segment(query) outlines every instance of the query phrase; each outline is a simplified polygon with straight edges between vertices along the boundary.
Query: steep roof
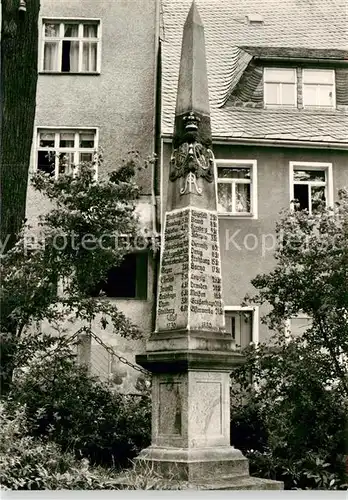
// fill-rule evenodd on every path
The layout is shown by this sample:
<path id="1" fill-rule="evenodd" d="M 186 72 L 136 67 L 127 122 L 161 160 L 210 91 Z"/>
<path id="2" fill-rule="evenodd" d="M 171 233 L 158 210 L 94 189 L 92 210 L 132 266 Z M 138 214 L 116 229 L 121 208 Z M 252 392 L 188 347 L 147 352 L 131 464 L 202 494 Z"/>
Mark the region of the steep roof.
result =
<path id="1" fill-rule="evenodd" d="M 213 136 L 225 138 L 246 138 L 253 139 L 262 138 L 283 139 L 287 136 L 299 141 L 348 142 L 348 129 L 347 116 L 343 111 L 323 112 L 241 109 L 230 106 L 224 107 L 231 91 L 248 65 L 253 56 L 277 56 L 282 53 L 285 57 L 346 58 L 348 49 L 347 10 L 346 0 L 242 0 L 196 0 L 205 29 L 207 61 Z M 192 0 L 162 0 L 162 134 L 172 134 L 173 126 L 183 25 L 190 7 Z M 247 16 L 253 14 L 262 15 L 263 23 L 253 25 L 248 23 Z"/>

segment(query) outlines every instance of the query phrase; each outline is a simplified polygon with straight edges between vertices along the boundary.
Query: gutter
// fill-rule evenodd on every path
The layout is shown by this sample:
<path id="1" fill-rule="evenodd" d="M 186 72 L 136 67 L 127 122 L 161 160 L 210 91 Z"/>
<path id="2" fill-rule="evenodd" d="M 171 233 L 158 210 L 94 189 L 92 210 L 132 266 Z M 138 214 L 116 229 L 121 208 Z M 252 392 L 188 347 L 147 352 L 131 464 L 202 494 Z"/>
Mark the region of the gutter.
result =
<path id="1" fill-rule="evenodd" d="M 287 147 L 321 149 L 348 150 L 348 138 L 346 142 L 337 142 L 315 141 L 302 141 L 290 140 L 268 139 L 258 139 L 238 138 L 228 137 L 224 138 L 220 136 L 213 136 L 212 139 L 214 144 L 230 144 L 239 145 L 258 146 L 281 147 Z M 171 142 L 172 134 L 162 134 L 164 142 Z"/>
<path id="2" fill-rule="evenodd" d="M 344 66 L 348 65 L 348 60 L 342 59 L 318 58 L 286 56 L 253 56 L 254 60 L 261 61 L 265 62 L 270 61 L 280 62 L 289 61 L 293 63 L 297 63 L 297 62 L 309 64 L 323 64 Z M 247 49 L 242 49 L 245 50 Z"/>

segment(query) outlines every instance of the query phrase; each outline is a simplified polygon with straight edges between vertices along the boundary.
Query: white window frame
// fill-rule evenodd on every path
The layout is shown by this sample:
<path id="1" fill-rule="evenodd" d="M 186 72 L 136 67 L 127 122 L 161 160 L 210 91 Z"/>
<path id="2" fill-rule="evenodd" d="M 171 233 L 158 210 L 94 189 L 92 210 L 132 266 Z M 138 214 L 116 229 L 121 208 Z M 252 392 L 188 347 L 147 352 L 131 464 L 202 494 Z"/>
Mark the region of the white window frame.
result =
<path id="1" fill-rule="evenodd" d="M 96 127 L 67 127 L 63 126 L 59 127 L 47 126 L 37 126 L 35 130 L 35 144 L 34 167 L 33 171 L 37 172 L 38 170 L 37 166 L 38 162 L 38 151 L 47 151 L 70 152 L 74 153 L 74 161 L 77 166 L 79 164 L 78 155 L 81 153 L 94 153 L 97 151 L 99 143 L 99 129 Z M 75 131 L 75 140 L 74 138 L 75 145 L 78 145 L 78 136 L 80 131 L 85 132 L 94 132 L 94 136 L 95 138 L 93 152 L 91 148 L 82 148 L 78 147 L 70 148 L 59 148 L 59 134 L 64 131 Z M 55 134 L 55 144 L 54 148 L 50 148 L 40 147 L 40 133 L 43 131 L 50 131 Z M 59 159 L 57 154 L 55 160 L 55 179 L 57 179 L 59 175 Z M 96 161 L 95 166 L 95 178 L 97 181 L 98 175 L 98 164 Z"/>
<path id="2" fill-rule="evenodd" d="M 294 208 L 294 170 L 300 170 L 302 166 L 304 170 L 322 170 L 326 172 L 325 192 L 326 204 L 327 207 L 333 207 L 334 200 L 333 191 L 333 172 L 332 163 L 316 162 L 307 162 L 291 161 L 289 164 L 289 176 L 290 198 L 290 208 L 293 212 Z M 317 186 L 321 186 L 324 184 L 321 182 L 309 181 L 296 181 L 296 184 L 300 184 Z M 309 190 L 309 213 L 312 214 L 311 199 L 311 193 Z"/>
<path id="3" fill-rule="evenodd" d="M 309 320 L 312 318 L 307 314 L 301 312 L 290 318 L 287 318 L 284 323 L 285 323 L 285 338 L 287 342 L 290 342 L 291 339 L 295 338 L 293 334 L 292 335 L 291 324 L 291 320 L 294 319 L 300 319 Z"/>
<path id="4" fill-rule="evenodd" d="M 297 78 L 297 68 L 293 67 L 289 68 L 267 67 L 264 67 L 263 72 L 263 99 L 265 108 L 277 108 L 281 107 L 288 108 L 297 108 L 298 104 Z M 281 88 L 284 82 L 280 82 L 275 80 L 268 81 L 266 76 L 267 74 L 267 70 L 273 70 L 275 69 L 279 71 L 285 70 L 286 71 L 292 70 L 294 74 L 294 82 L 293 86 L 294 96 L 294 105 L 288 104 L 283 104 L 281 101 Z M 279 102 L 278 104 L 270 104 L 266 103 L 266 85 L 269 83 L 278 84 L 277 95 Z"/>
<path id="5" fill-rule="evenodd" d="M 302 90 L 303 108 L 315 108 L 332 109 L 336 109 L 336 77 L 334 69 L 324 69 L 306 68 L 302 68 Z M 321 86 L 333 86 L 332 105 L 322 105 L 317 103 L 315 104 L 306 104 L 305 99 L 305 85 L 316 85 L 317 89 Z M 323 83 L 316 83 L 308 84 L 304 83 L 305 77 L 305 71 L 326 72 L 330 72 L 333 76 L 333 84 Z"/>
<path id="6" fill-rule="evenodd" d="M 224 314 L 225 314 L 229 312 L 251 312 L 252 314 L 252 338 L 251 342 L 255 344 L 256 346 L 259 342 L 259 306 L 225 306 L 224 309 Z"/>
<path id="7" fill-rule="evenodd" d="M 81 74 L 86 75 L 93 75 L 100 74 L 101 70 L 101 35 L 102 31 L 101 20 L 100 18 L 62 17 L 46 17 L 41 18 L 41 31 L 40 40 L 41 44 L 40 57 L 40 73 L 47 74 L 77 75 Z M 60 69 L 50 70 L 44 70 L 44 51 L 46 38 L 45 35 L 45 23 L 60 23 L 60 29 L 59 37 L 48 39 L 50 40 L 59 42 L 58 49 L 58 64 L 61 64 L 62 52 L 62 43 L 65 38 L 64 35 L 64 24 L 79 24 L 78 33 L 79 33 L 78 37 L 68 37 L 69 41 L 79 41 L 79 72 L 64 72 Z M 82 45 L 83 41 L 87 41 L 91 42 L 93 39 L 97 44 L 97 60 L 96 71 L 82 71 Z M 88 24 L 93 23 L 97 24 L 97 39 L 83 38 L 83 24 Z"/>
<path id="8" fill-rule="evenodd" d="M 258 211 L 257 202 L 258 198 L 257 189 L 257 160 L 243 159 L 215 159 L 215 176 L 217 180 L 217 183 L 225 183 L 234 185 L 237 183 L 243 183 L 250 184 L 250 212 L 246 213 L 240 212 L 218 212 L 218 218 L 237 218 L 258 219 Z M 251 176 L 250 181 L 243 181 L 243 179 L 224 179 L 218 177 L 218 167 L 244 168 L 249 166 L 251 170 Z M 218 193 L 216 189 L 216 202 L 218 207 Z M 235 192 L 235 186 L 232 187 L 234 194 Z"/>

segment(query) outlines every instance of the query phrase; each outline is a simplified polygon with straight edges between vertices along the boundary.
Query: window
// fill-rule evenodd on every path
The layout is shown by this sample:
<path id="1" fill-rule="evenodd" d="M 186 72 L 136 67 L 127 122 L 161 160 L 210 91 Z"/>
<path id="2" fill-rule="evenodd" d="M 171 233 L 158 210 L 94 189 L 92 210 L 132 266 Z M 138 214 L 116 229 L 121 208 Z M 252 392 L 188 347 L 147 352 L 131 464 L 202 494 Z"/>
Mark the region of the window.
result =
<path id="1" fill-rule="evenodd" d="M 257 203 L 256 182 L 257 178 L 256 171 L 256 161 L 244 160 L 217 160 L 217 174 L 218 208 L 218 212 L 225 215 L 248 216 L 256 217 L 256 207 Z"/>
<path id="2" fill-rule="evenodd" d="M 120 266 L 111 268 L 108 273 L 107 279 L 103 282 L 99 283 L 90 294 L 92 296 L 98 296 L 102 293 L 108 297 L 119 298 L 130 298 L 146 300 L 147 298 L 147 291 L 148 259 L 148 255 L 145 251 L 141 253 L 134 253 L 126 255 Z"/>
<path id="3" fill-rule="evenodd" d="M 52 129 L 39 129 L 37 141 L 37 169 L 44 172 L 58 177 L 59 174 L 69 174 L 73 172 L 74 167 L 78 166 L 81 162 L 89 162 L 93 161 L 95 152 L 97 148 L 97 133 L 96 129 L 85 129 L 81 130 L 65 129 L 56 130 Z"/>
<path id="4" fill-rule="evenodd" d="M 304 107 L 312 106 L 329 107 L 335 107 L 335 74 L 334 70 L 325 70 L 303 69 L 303 103 Z"/>
<path id="5" fill-rule="evenodd" d="M 230 334 L 232 338 L 236 345 L 242 348 L 247 347 L 253 340 L 253 311 L 249 310 L 236 309 L 234 310 L 226 310 L 225 313 L 226 328 L 226 332 Z"/>
<path id="6" fill-rule="evenodd" d="M 59 21 L 61 20 L 44 20 L 43 25 L 43 46 L 42 69 L 45 72 L 80 73 L 95 73 L 99 72 L 100 46 L 100 28 L 99 21 L 91 21 L 85 20 L 82 22 L 71 20 Z"/>
<path id="7" fill-rule="evenodd" d="M 332 168 L 331 164 L 315 163 L 304 163 L 292 162 L 290 165 L 291 191 L 290 195 L 292 207 L 296 210 L 308 210 L 309 214 L 315 212 L 322 204 L 327 205 L 332 205 Z"/>
<path id="8" fill-rule="evenodd" d="M 301 313 L 294 317 L 289 319 L 286 323 L 286 333 L 287 337 L 298 337 L 302 335 L 307 329 L 311 328 L 312 324 L 312 319 L 306 314 Z"/>
<path id="9" fill-rule="evenodd" d="M 296 70 L 295 68 L 284 69 L 278 68 L 264 68 L 264 101 L 265 105 L 274 106 L 279 106 L 277 105 L 293 107 L 297 106 Z"/>

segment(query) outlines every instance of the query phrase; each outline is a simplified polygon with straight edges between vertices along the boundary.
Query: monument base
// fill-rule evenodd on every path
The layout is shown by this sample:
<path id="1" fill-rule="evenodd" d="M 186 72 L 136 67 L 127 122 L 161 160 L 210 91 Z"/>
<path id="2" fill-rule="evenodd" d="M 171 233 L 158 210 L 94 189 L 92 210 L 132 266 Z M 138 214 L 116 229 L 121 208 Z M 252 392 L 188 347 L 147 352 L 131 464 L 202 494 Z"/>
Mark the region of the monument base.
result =
<path id="1" fill-rule="evenodd" d="M 131 474 L 119 478 L 120 488 L 134 488 L 135 477 L 144 478 L 148 488 L 151 483 L 157 489 L 184 490 L 188 489 L 203 490 L 283 490 L 283 482 L 257 478 L 249 476 L 249 468 L 248 461 L 240 451 L 230 446 L 225 446 L 195 449 L 175 448 L 165 448 L 152 446 L 142 451 L 135 460 L 135 465 Z"/>
<path id="2" fill-rule="evenodd" d="M 162 485 L 159 489 L 205 489 L 209 490 L 222 489 L 282 489 L 282 483 L 254 478 L 249 476 L 249 464 L 242 452 L 230 445 L 230 371 L 242 362 L 243 358 L 237 351 L 174 350 L 170 351 L 155 351 L 136 356 L 137 362 L 152 372 L 152 439 L 151 446 L 141 451 L 137 458 L 132 472 L 134 483 L 139 483 L 134 478 L 150 478 L 151 483 L 158 482 Z M 132 487 L 132 478 L 129 478 L 129 486 Z"/>
<path id="3" fill-rule="evenodd" d="M 168 448 L 151 446 L 142 450 L 136 459 L 135 466 L 135 470 L 141 473 L 144 467 L 147 469 L 149 467 L 157 474 L 166 479 L 174 477 L 177 480 L 187 481 L 191 483 L 199 483 L 203 481 L 214 481 L 218 478 L 222 480 L 228 480 L 243 476 L 249 475 L 248 461 L 240 451 L 230 446 L 221 446 L 202 448 Z"/>

